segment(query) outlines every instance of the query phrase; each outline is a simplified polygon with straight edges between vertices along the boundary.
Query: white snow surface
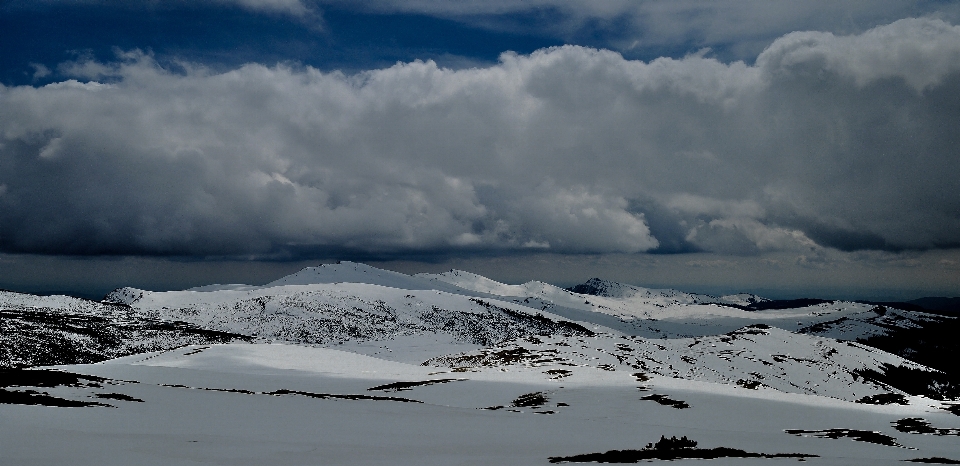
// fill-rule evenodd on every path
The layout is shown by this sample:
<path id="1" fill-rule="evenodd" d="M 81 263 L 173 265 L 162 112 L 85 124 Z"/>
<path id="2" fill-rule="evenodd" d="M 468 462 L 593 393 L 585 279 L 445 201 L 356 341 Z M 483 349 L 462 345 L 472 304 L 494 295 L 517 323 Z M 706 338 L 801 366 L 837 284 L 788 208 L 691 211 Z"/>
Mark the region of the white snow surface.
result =
<path id="1" fill-rule="evenodd" d="M 923 435 L 895 430 L 897 420 L 918 418 L 949 431 L 960 426 L 960 419 L 944 410 L 949 404 L 905 393 L 862 376 L 891 366 L 923 371 L 931 370 L 901 357 L 846 340 L 883 333 L 889 326 L 908 325 L 907 312 L 839 301 L 797 309 L 755 312 L 735 308 L 764 299 L 750 294 L 716 297 L 595 281 L 601 295 L 578 294 L 542 282 L 508 285 L 462 271 L 411 276 L 349 262 L 310 268 L 263 286 L 214 285 L 169 293 L 123 288 L 111 293 L 104 304 L 60 296 L 46 298 L 0 291 L 0 306 L 6 309 L 58 309 L 65 313 L 186 322 L 201 328 L 255 337 L 254 343 L 191 346 L 124 357 L 92 365 L 57 366 L 57 370 L 106 377 L 101 383 L 50 387 L 11 387 L 71 399 L 111 405 L 74 408 L 0 404 L 0 464 L 59 464 L 292 464 L 430 465 L 547 464 L 550 457 L 639 448 L 664 436 L 688 436 L 702 448 L 729 447 L 753 452 L 815 454 L 806 462 L 822 465 L 893 465 L 909 459 L 937 457 L 960 459 L 960 449 L 953 435 Z M 788 434 L 785 429 L 853 429 L 891 438 L 894 445 Z M 767 464 L 796 460 L 723 458 L 711 460 L 710 465 Z M 876 405 L 856 402 L 873 395 L 903 395 L 904 404 Z M 703 460 L 679 460 L 670 464 L 692 464 Z"/>
<path id="2" fill-rule="evenodd" d="M 958 420 L 927 399 L 911 399 L 909 405 L 874 406 L 764 388 L 750 390 L 735 386 L 655 375 L 641 383 L 630 371 L 608 371 L 585 365 L 566 366 L 570 374 L 560 378 L 535 365 L 513 365 L 461 371 L 394 362 L 337 349 L 275 344 L 229 344 L 187 347 L 159 353 L 130 356 L 95 365 L 63 366 L 56 369 L 108 378 L 96 386 L 43 388 L 52 395 L 75 400 L 96 400 L 110 407 L 61 408 L 42 406 L 0 405 L 0 458 L 5 464 L 142 465 L 251 464 L 292 465 L 544 465 L 548 458 L 623 449 L 639 449 L 663 435 L 691 438 L 702 448 L 726 447 L 764 453 L 800 453 L 818 456 L 805 460 L 812 465 L 896 465 L 909 458 L 958 456 L 954 437 L 901 433 L 892 424 L 903 418 L 921 418 L 935 426 L 956 427 Z M 788 434 L 785 429 L 825 430 L 839 428 L 871 432 L 891 438 L 898 446 Z M 781 464 L 795 459 L 718 458 L 710 465 Z M 645 398 L 654 395 L 686 404 L 681 410 Z M 669 464 L 700 464 L 700 459 Z M 543 397 L 531 406 L 521 401 Z"/>

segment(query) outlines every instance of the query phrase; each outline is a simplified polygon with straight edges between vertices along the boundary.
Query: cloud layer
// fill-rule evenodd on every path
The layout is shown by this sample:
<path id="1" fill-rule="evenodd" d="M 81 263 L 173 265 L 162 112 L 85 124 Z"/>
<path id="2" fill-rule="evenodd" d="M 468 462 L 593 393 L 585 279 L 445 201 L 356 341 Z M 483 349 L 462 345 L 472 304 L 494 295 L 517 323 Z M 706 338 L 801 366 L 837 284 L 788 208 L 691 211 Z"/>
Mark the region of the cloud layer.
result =
<path id="1" fill-rule="evenodd" d="M 907 19 L 851 36 L 799 31 L 779 38 L 749 65 L 693 56 L 644 62 L 626 60 L 615 52 L 571 46 L 543 50 L 528 56 L 504 54 L 497 66 L 449 71 L 429 62 L 414 62 L 352 75 L 284 65 L 250 64 L 226 73 L 187 63 L 164 68 L 142 52 L 123 53 L 114 63 L 81 62 L 61 64 L 59 72 L 75 78 L 43 87 L 0 87 L 0 251 L 69 254 L 120 254 L 290 257 L 343 253 L 390 255 L 416 253 L 539 251 L 586 253 L 701 250 L 740 254 L 779 251 L 939 248 L 960 246 L 960 27 L 933 19 Z"/>

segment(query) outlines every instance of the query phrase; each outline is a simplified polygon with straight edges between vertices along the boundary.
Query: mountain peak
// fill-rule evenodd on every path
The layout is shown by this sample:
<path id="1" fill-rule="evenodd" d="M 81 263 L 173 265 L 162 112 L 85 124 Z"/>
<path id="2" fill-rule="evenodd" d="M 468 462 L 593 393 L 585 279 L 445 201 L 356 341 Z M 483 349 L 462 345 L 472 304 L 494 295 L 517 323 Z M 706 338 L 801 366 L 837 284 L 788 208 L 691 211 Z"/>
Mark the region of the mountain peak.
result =
<path id="1" fill-rule="evenodd" d="M 289 285 L 299 285 L 324 284 L 346 282 L 372 284 L 396 287 L 395 282 L 406 282 L 415 278 L 398 272 L 376 268 L 366 264 L 347 261 L 339 261 L 334 264 L 324 264 L 314 267 L 306 267 L 295 273 L 269 283 L 264 287 L 271 287 Z"/>
<path id="2" fill-rule="evenodd" d="M 566 289 L 575 293 L 612 298 L 620 298 L 627 297 L 635 293 L 636 287 L 598 278 L 592 278 L 581 284 Z"/>

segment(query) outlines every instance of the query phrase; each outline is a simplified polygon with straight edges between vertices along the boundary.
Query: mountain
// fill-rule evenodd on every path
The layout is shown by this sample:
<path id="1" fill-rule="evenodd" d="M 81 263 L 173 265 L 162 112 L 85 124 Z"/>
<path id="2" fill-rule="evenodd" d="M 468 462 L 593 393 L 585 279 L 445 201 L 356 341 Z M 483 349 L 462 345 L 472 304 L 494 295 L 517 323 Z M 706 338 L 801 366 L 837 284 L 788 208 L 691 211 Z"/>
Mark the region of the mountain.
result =
<path id="1" fill-rule="evenodd" d="M 181 321 L 150 318 L 123 306 L 102 303 L 64 296 L 37 296 L 0 291 L 0 367 L 27 367 L 31 366 L 98 362 L 127 355 L 167 349 L 193 344 L 223 343 L 250 339 L 245 336 L 201 328 Z"/>
<path id="2" fill-rule="evenodd" d="M 804 359 L 820 369 L 805 375 L 804 386 L 819 373 L 846 374 L 845 390 L 825 387 L 819 378 L 810 392 L 847 399 L 879 390 L 849 387 L 872 384 L 854 373 L 884 374 L 888 366 L 916 372 L 956 374 L 955 367 L 928 356 L 944 346 L 909 344 L 907 339 L 890 337 L 910 332 L 914 341 L 930 341 L 920 329 L 954 323 L 943 316 L 847 302 L 827 302 L 791 309 L 750 310 L 747 306 L 772 302 L 758 296 L 744 294 L 721 297 L 639 287 L 595 279 L 567 290 L 538 281 L 509 286 L 469 272 L 455 270 L 439 274 L 406 275 L 348 261 L 305 269 L 262 286 L 220 285 L 162 293 L 123 287 L 110 293 L 99 303 L 67 297 L 38 297 L 9 293 L 0 296 L 5 317 L 4 366 L 15 367 L 40 364 L 94 362 L 120 356 L 181 346 L 234 341 L 273 342 L 330 346 L 350 345 L 358 352 L 406 362 L 438 361 L 453 354 L 517 347 L 529 338 L 624 338 L 645 343 L 661 356 L 614 364 L 629 370 L 647 370 L 656 374 L 721 383 L 736 383 L 741 380 L 793 380 L 800 376 L 785 369 L 770 348 L 755 340 L 776 331 L 785 348 L 831 348 Z M 688 351 L 703 341 L 726 348 L 745 329 L 754 329 L 729 368 L 702 367 L 705 354 Z M 914 387 L 903 391 L 901 380 L 886 382 L 886 389 L 944 397 L 954 392 L 953 376 L 927 376 L 940 382 L 940 391 Z M 880 358 L 868 357 L 859 346 L 824 343 L 831 341 L 883 342 L 895 352 Z M 933 370 L 904 359 L 912 356 L 932 365 Z M 592 350 L 602 353 L 610 351 L 595 344 Z M 793 385 L 771 385 L 783 391 Z M 894 349 L 889 341 L 902 343 Z"/>
<path id="3" fill-rule="evenodd" d="M 567 458 L 612 458 L 596 452 L 617 451 L 634 458 L 713 458 L 720 464 L 740 464 L 737 458 L 785 455 L 831 465 L 867 461 L 882 464 L 960 456 L 950 438 L 960 433 L 951 423 L 960 412 L 960 379 L 955 360 L 957 319 L 949 315 L 856 302 L 815 300 L 779 302 L 748 294 L 716 296 L 646 288 L 595 279 L 566 290 L 537 280 L 514 286 L 464 271 L 407 275 L 349 262 L 307 268 L 265 285 L 214 285 L 167 293 L 120 287 L 100 301 L 0 292 L 0 427 L 11 434 L 0 440 L 0 459 L 13 464 L 228 463 L 238 455 L 275 464 L 446 464 L 466 461 L 481 464 L 535 464 Z M 86 455 L 70 461 L 70 451 L 122 451 L 119 456 Z M 32 439 L 58 437 L 54 446 L 28 448 Z M 132 449 L 115 441 L 133 431 Z M 847 438 L 847 444 L 808 442 Z"/>
<path id="4" fill-rule="evenodd" d="M 771 301 L 759 296 L 747 293 L 742 293 L 718 297 L 709 295 L 686 293 L 670 289 L 649 289 L 593 278 L 584 283 L 570 288 L 569 290 L 577 293 L 604 297 L 625 299 L 641 296 L 648 302 L 655 302 L 663 306 L 675 304 L 712 304 L 731 305 L 737 307 L 746 307 L 754 304 Z"/>
<path id="5" fill-rule="evenodd" d="M 955 315 L 960 314 L 960 297 L 926 297 L 910 301 L 907 303 L 916 305 L 928 310 L 944 312 Z"/>

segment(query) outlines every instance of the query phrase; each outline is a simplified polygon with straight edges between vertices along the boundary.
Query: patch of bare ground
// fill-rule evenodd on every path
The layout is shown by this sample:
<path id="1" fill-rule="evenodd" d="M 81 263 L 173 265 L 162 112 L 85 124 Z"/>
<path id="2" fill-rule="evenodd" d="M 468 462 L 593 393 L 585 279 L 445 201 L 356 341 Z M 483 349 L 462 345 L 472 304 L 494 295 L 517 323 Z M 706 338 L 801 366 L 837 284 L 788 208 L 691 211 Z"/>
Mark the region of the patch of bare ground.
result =
<path id="1" fill-rule="evenodd" d="M 508 365 L 524 365 L 532 367 L 538 367 L 546 364 L 567 362 L 567 359 L 558 356 L 558 349 L 529 350 L 519 346 L 506 348 L 487 348 L 474 353 L 470 353 L 442 356 L 430 359 L 422 363 L 423 366 L 434 366 L 458 368 L 481 367 L 496 367 Z"/>
<path id="2" fill-rule="evenodd" d="M 960 428 L 938 428 L 934 427 L 927 421 L 921 418 L 905 418 L 894 422 L 893 425 L 895 429 L 901 432 L 919 434 L 942 436 L 960 436 Z"/>
<path id="3" fill-rule="evenodd" d="M 99 393 L 94 395 L 96 398 L 105 399 L 110 399 L 124 401 L 134 402 L 138 402 L 142 403 L 145 401 L 128 395 L 117 393 L 109 393 L 101 394 Z"/>
<path id="4" fill-rule="evenodd" d="M 665 406 L 669 406 L 678 409 L 683 409 L 690 408 L 689 404 L 683 401 L 671 399 L 665 395 L 657 394 L 652 394 L 639 399 L 649 401 L 654 401 L 660 404 Z"/>
<path id="5" fill-rule="evenodd" d="M 886 405 L 893 404 L 908 405 L 909 403 L 903 394 L 888 393 L 883 393 L 870 396 L 864 396 L 855 402 L 863 404 Z"/>
<path id="6" fill-rule="evenodd" d="M 521 395 L 511 402 L 511 406 L 518 408 L 523 407 L 539 407 L 544 405 L 549 400 L 544 396 L 543 392 L 535 392 Z"/>
<path id="7" fill-rule="evenodd" d="M 689 439 L 685 436 L 681 438 L 661 436 L 660 440 L 655 444 L 651 443 L 639 450 L 612 450 L 602 453 L 594 453 L 577 455 L 565 457 L 549 457 L 549 463 L 581 462 L 614 463 L 637 463 L 641 461 L 691 459 L 742 458 L 796 458 L 801 460 L 808 458 L 817 457 L 817 455 L 797 453 L 777 453 L 773 454 L 749 452 L 738 449 L 725 447 L 707 448 L 697 448 L 697 442 Z"/>
<path id="8" fill-rule="evenodd" d="M 469 380 L 460 378 L 456 379 L 447 378 L 445 379 L 437 379 L 422 381 L 401 381 L 377 386 L 366 389 L 369 391 L 408 391 L 415 387 L 424 386 Z"/>
<path id="9" fill-rule="evenodd" d="M 0 404 L 25 405 L 34 405 L 54 407 L 89 407 L 93 406 L 114 407 L 111 405 L 97 402 L 74 400 L 52 396 L 44 392 L 43 393 L 33 390 L 0 390 Z"/>
<path id="10" fill-rule="evenodd" d="M 552 369 L 543 372 L 544 374 L 548 374 L 550 379 L 561 379 L 570 376 L 573 372 L 568 370 L 560 369 Z"/>
<path id="11" fill-rule="evenodd" d="M 103 383 L 109 380 L 104 378 L 53 370 L 0 369 L 0 404 L 29 405 L 34 405 L 56 407 L 88 407 L 93 406 L 112 407 L 112 405 L 90 401 L 74 400 L 53 396 L 46 392 L 42 392 L 32 389 L 37 388 L 71 387 L 80 388 L 101 388 Z M 10 390 L 10 386 L 28 388 L 24 390 Z"/>
<path id="12" fill-rule="evenodd" d="M 940 457 L 930 457 L 928 458 L 918 458 L 914 459 L 904 460 L 902 461 L 909 462 L 919 463 L 934 464 L 949 464 L 960 465 L 960 460 L 956 460 Z"/>
<path id="13" fill-rule="evenodd" d="M 317 393 L 282 389 L 270 392 L 263 392 L 262 394 L 275 396 L 288 395 L 297 395 L 321 399 L 365 400 L 380 401 L 390 401 L 414 403 L 423 403 L 420 401 L 406 398 L 382 396 L 375 396 L 356 394 L 337 394 Z"/>
<path id="14" fill-rule="evenodd" d="M 258 392 L 241 389 L 233 389 L 198 387 L 193 387 L 177 384 L 158 384 L 166 387 L 219 392 L 243 394 L 248 395 L 267 395 L 274 396 L 297 395 L 320 399 L 362 400 L 379 401 L 390 401 L 414 403 L 422 403 L 422 401 L 399 397 L 381 396 L 358 394 L 342 394 L 320 393 L 283 389 L 267 392 Z"/>
<path id="15" fill-rule="evenodd" d="M 736 384 L 744 388 L 753 390 L 757 390 L 762 384 L 761 382 L 754 380 L 738 379 Z"/>
<path id="16" fill-rule="evenodd" d="M 837 429 L 815 430 L 787 429 L 786 433 L 799 436 L 810 437 L 835 439 L 846 438 L 850 438 L 851 440 L 895 447 L 913 449 L 902 445 L 898 443 L 896 438 L 887 435 L 876 431 L 867 431 L 851 429 Z"/>
<path id="17" fill-rule="evenodd" d="M 953 414 L 960 416 L 960 403 L 946 403 L 940 408 L 942 409 L 952 413 Z"/>
<path id="18" fill-rule="evenodd" d="M 530 408 L 532 413 L 543 414 L 555 414 L 554 410 L 543 410 L 543 407 L 550 401 L 543 392 L 533 392 L 525 394 L 519 396 L 515 399 L 507 406 L 493 406 L 481 409 L 492 410 L 498 410 L 506 408 L 514 408 L 509 411 L 520 412 L 517 408 Z M 555 407 L 564 407 L 569 405 L 565 403 L 557 403 Z"/>

